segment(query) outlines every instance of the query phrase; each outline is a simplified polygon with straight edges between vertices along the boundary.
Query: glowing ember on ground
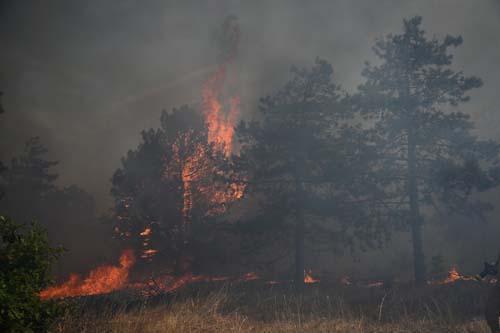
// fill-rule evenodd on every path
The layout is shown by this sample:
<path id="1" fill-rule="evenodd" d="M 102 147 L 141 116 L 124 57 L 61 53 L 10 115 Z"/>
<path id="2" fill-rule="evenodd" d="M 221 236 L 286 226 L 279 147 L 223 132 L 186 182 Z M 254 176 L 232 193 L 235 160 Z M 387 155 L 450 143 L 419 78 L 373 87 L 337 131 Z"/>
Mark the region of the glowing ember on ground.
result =
<path id="1" fill-rule="evenodd" d="M 340 279 L 340 283 L 344 285 L 351 285 L 352 283 L 349 276 L 344 276 Z"/>
<path id="2" fill-rule="evenodd" d="M 366 286 L 368 288 L 373 288 L 382 287 L 384 284 L 384 282 L 380 281 L 373 281 L 369 282 Z"/>
<path id="3" fill-rule="evenodd" d="M 460 280 L 464 281 L 471 280 L 475 280 L 475 278 L 473 277 L 464 276 L 460 274 L 455 266 L 453 266 L 448 273 L 448 277 L 443 281 L 440 283 L 443 284 L 452 283 L 457 281 Z"/>
<path id="4" fill-rule="evenodd" d="M 245 281 L 250 281 L 260 279 L 260 277 L 254 272 L 250 272 L 245 274 L 238 280 Z"/>
<path id="5" fill-rule="evenodd" d="M 317 283 L 321 281 L 319 279 L 315 279 L 312 275 L 312 271 L 311 270 L 307 270 L 309 271 L 305 272 L 304 279 L 304 283 L 308 284 Z"/>
<path id="6" fill-rule="evenodd" d="M 187 273 L 180 277 L 168 276 L 163 276 L 149 282 L 145 285 L 153 289 L 153 293 L 172 292 L 187 286 L 192 283 L 210 282 L 233 281 L 241 282 L 257 280 L 261 278 L 254 272 L 250 272 L 239 277 L 219 276 L 195 275 L 191 273 Z M 152 293 L 146 289 L 144 284 L 134 284 L 135 289 L 144 289 L 145 295 L 149 295 Z"/>
<path id="7" fill-rule="evenodd" d="M 451 283 L 461 279 L 461 275 L 458 272 L 456 268 L 457 267 L 452 267 L 448 274 L 448 277 L 442 282 L 445 283 Z"/>
<path id="8" fill-rule="evenodd" d="M 455 267 L 457 266 L 452 266 L 448 273 L 448 275 L 444 280 L 434 281 L 429 281 L 428 284 L 439 284 L 437 285 L 456 283 L 454 282 L 461 281 L 477 281 L 476 277 L 470 276 L 465 276 L 459 273 L 457 268 Z"/>
<path id="9" fill-rule="evenodd" d="M 82 280 L 77 274 L 72 274 L 68 281 L 58 286 L 51 287 L 44 290 L 40 293 L 41 299 L 70 297 L 108 293 L 125 287 L 128 281 L 129 270 L 135 264 L 135 259 L 132 250 L 124 250 L 120 257 L 120 266 L 101 266 L 93 270 L 89 273 L 88 277 Z"/>

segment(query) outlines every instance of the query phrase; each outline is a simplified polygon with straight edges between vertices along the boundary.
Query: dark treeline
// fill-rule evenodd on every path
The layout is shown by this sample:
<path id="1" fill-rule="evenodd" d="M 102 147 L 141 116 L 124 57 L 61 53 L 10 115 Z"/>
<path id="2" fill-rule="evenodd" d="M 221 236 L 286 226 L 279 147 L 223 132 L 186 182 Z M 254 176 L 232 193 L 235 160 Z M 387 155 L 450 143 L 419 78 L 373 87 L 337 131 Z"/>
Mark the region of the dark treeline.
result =
<path id="1" fill-rule="evenodd" d="M 433 249 L 425 248 L 425 232 L 440 216 L 485 226 L 488 212 L 494 207 L 478 195 L 497 186 L 499 181 L 499 144 L 476 138 L 470 116 L 460 111 L 460 105 L 469 100 L 468 92 L 482 85 L 481 79 L 453 70 L 452 49 L 461 45 L 462 37 L 429 38 L 423 31 L 421 17 L 404 20 L 402 32 L 379 39 L 373 49 L 379 60 L 374 64 L 366 63 L 362 71 L 364 81 L 353 94 L 348 94 L 335 79 L 332 64 L 318 57 L 309 67 L 291 69 L 289 82 L 261 99 L 254 119 L 243 121 L 236 127 L 237 151 L 229 158 L 208 141 L 208 130 L 198 106 L 184 106 L 162 114 L 160 128 L 143 131 L 141 143 L 123 158 L 121 167 L 112 176 L 112 194 L 116 204 L 106 218 L 97 218 L 92 197 L 76 186 L 59 188 L 53 184 L 57 175 L 50 170 L 57 164 L 45 158 L 46 150 L 38 138 L 29 139 L 23 154 L 2 166 L 0 211 L 20 221 L 39 219 L 48 230 L 51 241 L 70 249 L 64 272 L 81 269 L 108 257 L 111 237 L 141 253 L 146 253 L 137 270 L 183 273 L 188 270 L 197 273 L 239 273 L 254 270 L 271 277 L 293 279 L 300 287 L 312 256 L 352 254 L 381 248 L 389 244 L 393 234 L 407 233 L 411 242 L 413 277 L 417 283 L 423 283 L 435 273 L 442 260 Z M 399 272 L 395 269 L 387 274 L 397 279 Z M 89 238 L 99 246 L 89 246 Z M 242 199 L 237 193 L 244 188 Z"/>
<path id="2" fill-rule="evenodd" d="M 161 129 L 143 132 L 143 142 L 126 156 L 113 178 L 113 194 L 117 202 L 115 219 L 120 235 L 129 242 L 141 243 L 141 231 L 150 228 L 157 235 L 156 244 L 148 244 L 160 252 L 157 261 L 164 263 L 170 259 L 173 272 L 182 273 L 180 262 L 188 261 L 187 267 L 196 271 L 217 271 L 226 264 L 244 269 L 256 269 L 269 273 L 278 271 L 301 282 L 311 253 L 334 253 L 373 249 L 385 245 L 394 231 L 407 231 L 411 237 L 415 279 L 419 284 L 427 281 L 426 261 L 423 239 L 423 226 L 432 220 L 434 210 L 449 217 L 464 215 L 472 221 L 485 220 L 485 213 L 493 207 L 475 195 L 498 185 L 498 144 L 477 139 L 472 132 L 474 127 L 468 115 L 459 111 L 460 104 L 468 101 L 468 90 L 481 87 L 481 79 L 452 70 L 452 49 L 463 43 L 461 37 L 427 38 L 421 26 L 421 17 L 404 20 L 403 33 L 384 37 L 373 48 L 380 61 L 376 65 L 366 64 L 363 73 L 365 81 L 354 95 L 348 95 L 334 79 L 332 67 L 326 60 L 318 59 L 308 68 L 292 68 L 290 80 L 274 93 L 261 99 L 255 120 L 241 122 L 236 130 L 240 151 L 229 159 L 209 153 L 208 167 L 218 172 L 206 172 L 204 163 L 194 170 L 198 175 L 188 182 L 201 193 L 194 193 L 194 203 L 187 230 L 183 218 L 183 194 L 186 186 L 182 173 L 184 163 L 204 144 L 203 150 L 208 151 L 206 128 L 194 109 L 186 107 L 163 113 Z M 220 188 L 232 183 L 246 184 L 244 200 L 233 202 L 223 215 L 207 214 L 214 193 L 207 195 L 204 183 Z M 427 260 L 439 263 L 439 255 Z"/>

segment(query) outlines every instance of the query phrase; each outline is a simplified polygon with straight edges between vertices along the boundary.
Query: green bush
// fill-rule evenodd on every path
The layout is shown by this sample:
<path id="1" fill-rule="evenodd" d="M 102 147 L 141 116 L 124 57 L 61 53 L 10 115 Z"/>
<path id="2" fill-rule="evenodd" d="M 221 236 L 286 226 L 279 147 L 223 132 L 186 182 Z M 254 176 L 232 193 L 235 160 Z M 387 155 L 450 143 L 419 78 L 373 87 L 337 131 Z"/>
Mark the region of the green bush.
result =
<path id="1" fill-rule="evenodd" d="M 36 222 L 28 226 L 17 224 L 7 217 L 0 216 L 0 332 L 45 332 L 56 317 L 61 314 L 62 307 L 53 301 L 42 301 L 38 293 L 50 283 L 50 267 L 60 254 L 61 249 L 50 247 L 46 233 Z"/>

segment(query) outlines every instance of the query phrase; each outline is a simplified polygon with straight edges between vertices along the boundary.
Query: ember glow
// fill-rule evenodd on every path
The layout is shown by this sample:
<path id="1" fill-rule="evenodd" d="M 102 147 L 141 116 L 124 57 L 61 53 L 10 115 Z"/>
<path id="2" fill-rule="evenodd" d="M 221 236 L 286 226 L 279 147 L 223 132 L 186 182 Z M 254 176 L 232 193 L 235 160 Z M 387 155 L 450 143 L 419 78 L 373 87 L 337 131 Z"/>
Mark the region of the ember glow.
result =
<path id="1" fill-rule="evenodd" d="M 208 130 L 208 141 L 216 145 L 228 156 L 232 153 L 233 145 L 234 127 L 240 112 L 240 97 L 236 94 L 232 92 L 234 81 L 227 78 L 234 78 L 235 71 L 230 72 L 238 51 L 240 36 L 240 31 L 238 23 L 235 17 L 229 15 L 224 22 L 218 39 L 219 47 L 219 64 L 217 69 L 214 74 L 210 76 L 204 84 L 202 90 L 202 108 L 206 119 Z"/>
<path id="2" fill-rule="evenodd" d="M 235 70 L 234 62 L 239 41 L 239 27 L 234 17 L 229 17 L 223 24 L 220 43 L 222 47 L 218 67 L 206 80 L 201 87 L 201 111 L 204 117 L 207 131 L 207 143 L 213 145 L 215 152 L 229 158 L 233 152 L 233 144 L 234 128 L 240 114 L 240 98 L 234 86 Z M 180 173 L 182 180 L 182 227 L 181 237 L 189 237 L 187 231 L 192 221 L 196 194 L 201 194 L 211 203 L 210 207 L 205 213 L 208 217 L 225 213 L 228 204 L 242 198 L 245 186 L 237 183 L 219 185 L 206 180 L 214 173 L 223 173 L 214 167 L 210 153 L 204 144 L 197 142 L 195 130 L 188 130 L 177 137 L 171 151 L 179 169 L 173 170 L 165 169 L 165 177 L 170 177 L 172 173 Z M 47 298 L 90 295 L 110 292 L 127 286 L 128 273 L 135 260 L 131 252 L 125 251 L 120 260 L 120 266 L 101 266 L 92 271 L 87 278 L 82 280 L 78 275 L 72 275 L 67 283 L 42 291 L 41 298 Z M 230 279 L 225 277 L 194 276 L 189 272 L 179 278 L 167 277 L 154 282 L 155 287 L 168 292 L 182 287 L 189 283 L 219 279 Z M 142 251 L 139 257 L 145 261 L 151 262 L 159 250 L 152 248 L 151 240 L 154 232 L 150 226 L 146 226 L 139 234 L 142 240 Z M 260 279 L 254 272 L 236 279 L 242 281 Z M 313 283 L 317 280 L 308 278 L 307 283 Z M 130 203 L 124 202 L 124 208 L 128 209 Z M 124 236 L 132 237 L 128 231 Z M 114 231 L 120 233 L 119 227 Z"/>
<path id="3" fill-rule="evenodd" d="M 448 273 L 447 277 L 441 280 L 438 280 L 428 281 L 428 284 L 433 285 L 440 285 L 451 284 L 455 283 L 459 281 L 478 281 L 476 277 L 463 275 L 459 272 L 456 266 L 452 266 L 448 272 Z"/>
<path id="4" fill-rule="evenodd" d="M 312 275 L 312 271 L 310 270 L 308 270 L 304 275 L 304 283 L 309 284 L 317 283 L 321 281 L 319 279 L 315 279 Z"/>
<path id="5" fill-rule="evenodd" d="M 233 145 L 234 129 L 240 113 L 240 98 L 237 94 L 228 92 L 234 90 L 228 77 L 237 52 L 239 40 L 239 28 L 235 19 L 230 17 L 224 22 L 221 40 L 223 58 L 215 71 L 203 84 L 201 93 L 202 101 L 202 111 L 208 131 L 208 143 L 214 145 L 216 152 L 221 152 L 228 158 L 233 152 Z M 207 153 L 201 145 L 196 147 L 195 152 L 184 160 L 182 169 L 183 191 L 183 216 L 185 225 L 191 223 L 191 213 L 193 205 L 193 184 L 211 171 L 209 166 Z M 207 215 L 216 215 L 224 212 L 226 204 L 242 198 L 245 186 L 237 184 L 230 184 L 229 188 L 219 189 L 209 185 L 203 188 L 198 188 L 199 191 L 205 193 L 215 208 L 208 212 Z M 190 133 L 187 133 L 181 140 L 189 140 Z"/>
<path id="6" fill-rule="evenodd" d="M 119 258 L 120 266 L 101 266 L 91 271 L 87 277 L 83 279 L 76 274 L 72 274 L 68 281 L 58 286 L 51 287 L 44 290 L 39 294 L 42 299 L 57 298 L 71 297 L 109 293 L 116 290 L 124 288 L 128 282 L 129 271 L 136 261 L 132 250 L 124 250 Z"/>
<path id="7" fill-rule="evenodd" d="M 150 235 L 151 233 L 151 228 L 147 227 L 149 228 L 147 228 L 142 232 L 140 233 L 140 237 L 141 236 L 145 237 Z"/>
<path id="8" fill-rule="evenodd" d="M 141 233 L 139 233 L 143 240 L 142 247 L 143 245 L 143 250 L 141 256 L 142 259 L 149 261 L 151 261 L 154 256 L 158 251 L 154 249 L 151 248 L 150 239 L 150 238 L 152 234 L 152 230 L 150 227 L 146 227 Z"/>
<path id="9" fill-rule="evenodd" d="M 440 282 L 440 284 L 447 284 L 456 282 L 461 280 L 462 281 L 475 280 L 475 278 L 473 277 L 465 276 L 460 274 L 455 266 L 454 266 L 449 270 L 447 278 Z"/>
<path id="10" fill-rule="evenodd" d="M 133 284 L 132 287 L 142 290 L 145 295 L 148 295 L 152 293 L 166 293 L 173 292 L 194 283 L 213 282 L 232 281 L 241 282 L 258 280 L 261 278 L 254 272 L 249 272 L 239 277 L 221 276 L 195 275 L 191 273 L 187 273 L 179 277 L 170 276 L 168 275 L 152 280 L 145 284 Z"/>

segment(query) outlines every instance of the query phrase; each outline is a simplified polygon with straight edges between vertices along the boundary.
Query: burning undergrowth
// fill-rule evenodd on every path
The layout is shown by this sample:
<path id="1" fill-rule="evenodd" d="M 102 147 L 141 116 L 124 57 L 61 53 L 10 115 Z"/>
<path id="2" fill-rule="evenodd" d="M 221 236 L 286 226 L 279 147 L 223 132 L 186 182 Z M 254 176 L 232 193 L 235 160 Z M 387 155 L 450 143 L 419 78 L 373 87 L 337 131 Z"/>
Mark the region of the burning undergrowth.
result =
<path id="1" fill-rule="evenodd" d="M 50 287 L 41 292 L 40 296 L 45 299 L 86 296 L 111 293 L 122 290 L 133 290 L 144 296 L 151 297 L 180 292 L 184 289 L 203 284 L 214 284 L 223 283 L 228 284 L 256 282 L 262 286 L 286 288 L 295 285 L 289 280 L 274 280 L 265 278 L 254 272 L 249 272 L 244 274 L 223 276 L 197 275 L 190 272 L 186 273 L 181 276 L 176 276 L 168 274 L 148 277 L 143 277 L 136 281 L 129 279 L 130 273 L 135 262 L 134 256 L 131 250 L 127 250 L 122 253 L 119 266 L 106 265 L 98 267 L 90 272 L 87 277 L 83 278 L 75 274 L 71 275 L 68 281 L 58 286 Z M 312 270 L 306 270 L 304 274 L 304 284 L 315 285 L 330 287 L 335 286 L 342 289 L 347 288 L 351 289 L 380 290 L 387 292 L 393 288 L 404 288 L 405 283 L 396 283 L 378 280 L 354 280 L 346 275 L 337 280 L 328 279 L 328 277 L 321 279 L 313 274 Z M 485 283 L 480 283 L 476 277 L 463 275 L 458 272 L 454 265 L 450 270 L 447 277 L 443 279 L 429 281 L 427 285 L 437 291 L 440 286 L 450 286 L 461 285 L 465 283 L 474 288 L 496 283 L 495 279 L 489 280 Z"/>
<path id="2" fill-rule="evenodd" d="M 119 262 L 119 266 L 100 266 L 90 272 L 87 277 L 83 278 L 76 274 L 72 274 L 68 281 L 58 286 L 50 287 L 42 291 L 40 295 L 42 299 L 55 298 L 59 298 L 81 296 L 90 295 L 103 294 L 122 289 L 127 287 L 129 282 L 129 272 L 135 262 L 134 253 L 130 250 L 125 250 L 120 257 Z"/>
<path id="3" fill-rule="evenodd" d="M 200 108 L 184 107 L 162 115 L 161 129 L 142 132 L 143 141 L 136 151 L 131 151 L 123 161 L 123 167 L 114 174 L 112 192 L 117 202 L 114 232 L 128 249 L 123 251 L 117 264 L 97 267 L 84 277 L 72 274 L 66 283 L 41 291 L 41 298 L 59 298 L 105 294 L 127 289 L 132 289 L 148 296 L 175 292 L 193 284 L 224 282 L 230 283 L 256 281 L 264 285 L 277 286 L 290 285 L 294 281 L 266 278 L 253 271 L 241 274 L 208 274 L 202 265 L 217 263 L 217 259 L 204 260 L 203 256 L 212 251 L 214 245 L 230 247 L 215 237 L 220 234 L 218 220 L 226 214 L 230 207 L 245 197 L 246 182 L 230 172 L 234 152 L 234 130 L 241 113 L 240 97 L 235 88 L 235 62 L 239 39 L 239 28 L 235 17 L 228 17 L 224 23 L 220 40 L 221 52 L 216 70 L 205 80 L 200 90 L 201 99 Z M 345 276 L 338 281 L 329 281 L 328 277 L 320 277 L 311 270 L 305 270 L 303 283 L 311 285 L 338 285 L 348 288 L 385 290 L 389 284 L 385 281 L 361 281 Z M 430 281 L 429 285 L 437 286 L 462 282 L 474 283 L 473 278 L 461 275 L 454 267 L 445 279 Z M 195 237 L 201 234 L 202 242 Z"/>
<path id="4" fill-rule="evenodd" d="M 207 78 L 201 88 L 201 107 L 197 109 L 185 106 L 170 113 L 162 113 L 162 128 L 156 131 L 152 130 L 142 133 L 144 141 L 135 152 L 129 152 L 123 168 L 114 174 L 112 194 L 117 198 L 114 233 L 128 247 L 134 249 L 139 262 L 135 269 L 140 271 L 139 275 L 151 275 L 158 267 L 163 271 L 167 268 L 168 273 L 154 279 L 146 279 L 132 284 L 129 280 L 129 273 L 136 260 L 131 250 L 123 251 L 118 266 L 101 266 L 91 271 L 85 279 L 73 273 L 68 281 L 59 286 L 50 288 L 41 293 L 42 298 L 94 295 L 132 287 L 140 289 L 155 288 L 165 291 L 175 290 L 189 283 L 222 279 L 254 279 L 255 273 L 236 278 L 207 276 L 200 274 L 193 274 L 194 266 L 201 260 L 197 254 L 205 252 L 208 244 L 214 240 L 209 236 L 216 233 L 213 221 L 226 212 L 231 204 L 243 198 L 245 187 L 243 182 L 235 180 L 228 167 L 233 153 L 233 143 L 234 129 L 240 114 L 240 98 L 233 87 L 235 79 L 233 64 L 236 56 L 239 39 L 239 28 L 235 17 L 228 17 L 223 24 L 219 40 L 220 48 L 219 63 L 214 73 Z M 197 231 L 205 237 L 204 242 L 197 242 L 194 235 Z M 207 221 L 213 222 L 211 228 Z"/>

